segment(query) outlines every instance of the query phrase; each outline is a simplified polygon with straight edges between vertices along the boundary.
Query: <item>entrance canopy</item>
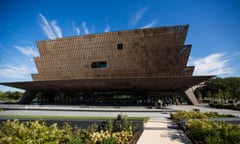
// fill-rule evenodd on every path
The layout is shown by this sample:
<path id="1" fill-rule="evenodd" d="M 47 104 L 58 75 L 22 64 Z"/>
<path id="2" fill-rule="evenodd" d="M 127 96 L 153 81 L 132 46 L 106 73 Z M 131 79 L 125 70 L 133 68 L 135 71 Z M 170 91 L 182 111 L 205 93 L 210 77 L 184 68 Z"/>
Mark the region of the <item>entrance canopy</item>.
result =
<path id="1" fill-rule="evenodd" d="M 159 91 L 174 90 L 178 91 L 181 90 L 185 90 L 191 87 L 209 79 L 214 76 L 172 76 L 168 77 L 159 77 L 131 78 L 127 78 L 95 79 L 86 79 L 64 80 L 56 80 L 38 81 L 18 82 L 14 82 L 0 83 L 2 85 L 33 91 L 70 91 L 89 92 L 93 91 L 97 92 L 98 91 L 151 91 L 155 92 Z"/>

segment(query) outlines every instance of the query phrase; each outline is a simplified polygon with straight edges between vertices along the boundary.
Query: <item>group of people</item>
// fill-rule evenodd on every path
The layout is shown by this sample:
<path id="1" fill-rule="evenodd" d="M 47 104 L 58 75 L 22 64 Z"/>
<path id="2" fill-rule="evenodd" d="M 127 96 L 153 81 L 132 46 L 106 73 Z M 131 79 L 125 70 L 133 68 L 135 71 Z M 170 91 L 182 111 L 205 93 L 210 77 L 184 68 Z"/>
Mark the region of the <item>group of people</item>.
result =
<path id="1" fill-rule="evenodd" d="M 167 107 L 165 106 L 169 105 L 169 102 L 163 101 L 160 99 L 158 99 L 155 103 L 155 107 L 161 107 L 159 108 L 163 107 Z M 175 104 L 178 105 L 180 104 L 178 99 L 175 99 Z"/>

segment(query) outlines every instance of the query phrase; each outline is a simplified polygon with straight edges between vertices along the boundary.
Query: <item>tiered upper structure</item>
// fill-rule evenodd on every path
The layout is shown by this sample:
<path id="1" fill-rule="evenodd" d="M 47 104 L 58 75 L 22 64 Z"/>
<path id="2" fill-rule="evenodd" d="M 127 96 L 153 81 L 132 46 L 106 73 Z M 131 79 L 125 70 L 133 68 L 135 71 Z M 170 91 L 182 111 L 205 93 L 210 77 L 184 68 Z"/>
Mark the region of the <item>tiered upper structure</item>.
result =
<path id="1" fill-rule="evenodd" d="M 141 77 L 177 76 L 191 76 L 193 72 L 194 67 L 186 66 L 190 51 L 192 45 L 184 45 L 185 38 L 188 30 L 188 25 L 183 25 L 181 26 L 165 27 L 131 30 L 88 35 L 63 38 L 61 38 L 54 40 L 38 41 L 37 45 L 41 56 L 34 59 L 38 70 L 38 74 L 32 74 L 33 80 L 39 81 L 48 80 L 58 80 L 81 79 L 127 78 L 132 77 L 136 78 Z"/>

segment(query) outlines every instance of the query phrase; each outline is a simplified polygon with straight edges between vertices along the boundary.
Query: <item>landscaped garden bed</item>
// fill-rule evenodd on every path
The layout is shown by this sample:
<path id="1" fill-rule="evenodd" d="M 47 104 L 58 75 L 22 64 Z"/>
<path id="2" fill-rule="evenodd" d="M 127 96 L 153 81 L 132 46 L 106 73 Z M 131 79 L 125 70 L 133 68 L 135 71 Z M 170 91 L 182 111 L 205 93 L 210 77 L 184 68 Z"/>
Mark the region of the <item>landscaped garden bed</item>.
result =
<path id="1" fill-rule="evenodd" d="M 114 120 L 103 121 L 97 124 L 93 124 L 86 128 L 80 128 L 82 127 L 77 125 L 73 126 L 68 123 L 63 124 L 59 127 L 57 122 L 52 124 L 46 122 L 42 120 L 41 121 L 35 120 L 27 121 L 11 120 L 3 121 L 0 125 L 0 143 L 23 144 L 27 143 L 30 144 L 42 143 L 55 144 L 132 144 L 136 143 L 138 139 L 141 134 L 143 129 L 138 129 L 136 124 L 135 125 L 125 117 L 119 117 Z"/>
<path id="2" fill-rule="evenodd" d="M 231 104 L 212 104 L 212 103 L 208 105 L 211 107 L 218 108 L 227 109 L 240 110 L 240 104 L 235 104 L 237 105 Z"/>
<path id="3" fill-rule="evenodd" d="M 224 120 L 224 118 L 229 117 L 234 117 L 230 115 L 220 115 L 214 112 L 200 113 L 202 112 L 196 111 L 191 111 L 187 112 L 185 111 L 181 111 L 170 115 L 172 116 L 170 117 L 182 126 L 181 127 L 192 141 L 193 143 L 198 144 L 239 144 L 240 142 L 240 124 L 232 124 L 227 122 L 216 120 L 219 118 Z"/>

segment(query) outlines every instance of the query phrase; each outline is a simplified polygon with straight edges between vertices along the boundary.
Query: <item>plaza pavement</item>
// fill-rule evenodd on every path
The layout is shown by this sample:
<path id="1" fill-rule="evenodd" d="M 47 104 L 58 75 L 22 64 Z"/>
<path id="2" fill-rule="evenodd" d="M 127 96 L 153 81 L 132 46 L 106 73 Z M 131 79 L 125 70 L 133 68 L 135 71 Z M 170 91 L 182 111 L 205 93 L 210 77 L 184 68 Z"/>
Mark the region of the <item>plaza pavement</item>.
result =
<path id="1" fill-rule="evenodd" d="M 130 117 L 149 117 L 149 121 L 144 124 L 144 130 L 137 143 L 138 144 L 161 144 L 159 143 L 168 144 L 191 144 L 191 142 L 184 133 L 181 129 L 179 129 L 177 125 L 169 119 L 171 112 L 175 112 L 180 110 L 184 110 L 189 111 L 189 110 L 198 109 L 202 112 L 207 112 L 212 111 L 217 112 L 220 114 L 231 114 L 240 117 L 240 111 L 221 109 L 211 108 L 206 105 L 200 105 L 196 106 L 188 105 L 171 105 L 167 106 L 167 109 L 147 109 L 144 107 L 90 107 L 68 106 L 49 106 L 39 105 L 41 106 L 35 105 L 0 105 L 0 109 L 7 109 L 3 111 L 0 111 L 0 115 L 43 115 L 66 116 L 97 116 L 116 117 L 118 114 L 127 115 Z"/>
<path id="2" fill-rule="evenodd" d="M 145 124 L 143 133 L 142 134 L 137 143 L 138 144 L 192 144 L 192 143 L 182 130 L 174 123 L 169 119 L 164 117 L 160 117 L 156 118 L 150 118 L 148 122 Z"/>

